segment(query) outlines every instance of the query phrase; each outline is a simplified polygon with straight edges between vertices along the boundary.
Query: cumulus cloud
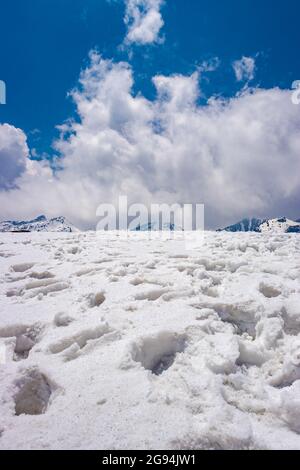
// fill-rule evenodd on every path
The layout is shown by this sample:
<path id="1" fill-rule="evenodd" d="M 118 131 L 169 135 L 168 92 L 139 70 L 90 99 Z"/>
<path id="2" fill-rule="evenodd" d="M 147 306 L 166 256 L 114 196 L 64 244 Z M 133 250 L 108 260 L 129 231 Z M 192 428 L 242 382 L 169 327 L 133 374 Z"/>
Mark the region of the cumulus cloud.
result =
<path id="1" fill-rule="evenodd" d="M 0 189 L 8 189 L 14 187 L 16 180 L 25 170 L 28 161 L 29 151 L 26 137 L 23 131 L 7 124 L 0 125 Z"/>
<path id="2" fill-rule="evenodd" d="M 269 216 L 282 215 L 299 218 L 300 188 L 300 137 L 299 132 L 300 120 L 299 109 L 291 103 L 291 91 L 276 89 L 247 90 L 232 99 L 211 98 L 205 106 L 199 105 L 199 71 L 191 75 L 156 76 L 152 79 L 158 95 L 154 101 L 150 101 L 140 94 L 133 94 L 133 72 L 128 63 L 113 63 L 92 52 L 90 66 L 81 74 L 79 87 L 71 93 L 79 116 L 61 126 L 61 135 L 55 144 L 56 152 L 60 155 L 59 170 L 53 172 L 46 162 L 35 162 L 31 169 L 14 170 L 14 188 L 0 188 L 0 203 L 3 218 L 33 216 L 42 211 L 50 215 L 64 215 L 81 228 L 96 227 L 96 207 L 101 203 L 116 203 L 120 195 L 127 195 L 130 203 L 166 202 L 204 203 L 206 208 L 206 227 L 221 226 L 247 215 Z M 13 130 L 18 136 L 21 131 Z"/>
<path id="3" fill-rule="evenodd" d="M 255 59 L 251 57 L 247 57 L 243 56 L 240 60 L 238 60 L 233 63 L 233 67 L 237 81 L 241 82 L 242 81 L 248 81 L 246 82 L 253 80 L 255 76 Z"/>
<path id="4" fill-rule="evenodd" d="M 163 4 L 163 0 L 125 0 L 126 6 L 125 18 L 124 20 L 128 29 L 125 43 L 130 44 L 135 43 L 141 45 L 151 44 L 160 41 L 159 33 L 164 24 L 164 22 L 160 10 Z"/>

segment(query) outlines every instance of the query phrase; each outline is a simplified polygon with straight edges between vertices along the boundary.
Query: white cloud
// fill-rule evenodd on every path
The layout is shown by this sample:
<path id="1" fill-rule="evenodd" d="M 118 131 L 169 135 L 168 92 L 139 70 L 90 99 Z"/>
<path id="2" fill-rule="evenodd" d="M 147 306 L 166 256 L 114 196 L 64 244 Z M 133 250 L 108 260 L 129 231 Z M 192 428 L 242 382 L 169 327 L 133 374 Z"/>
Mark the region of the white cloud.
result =
<path id="1" fill-rule="evenodd" d="M 237 81 L 241 82 L 242 81 L 250 81 L 254 79 L 255 75 L 255 59 L 251 57 L 247 57 L 243 56 L 240 60 L 238 60 L 233 63 L 233 67 Z"/>
<path id="2" fill-rule="evenodd" d="M 27 162 L 28 161 L 29 151 L 26 141 L 26 137 L 23 131 L 7 124 L 0 125 L 0 189 L 8 189 L 14 187 L 16 179 L 25 171 Z"/>
<path id="3" fill-rule="evenodd" d="M 268 216 L 283 215 L 295 217 L 300 206 L 300 137 L 299 133 L 300 119 L 298 107 L 291 103 L 291 92 L 278 89 L 246 91 L 242 94 L 229 100 L 212 98 L 205 106 L 199 106 L 197 100 L 200 91 L 197 71 L 190 76 L 157 76 L 152 80 L 157 90 L 157 98 L 151 102 L 140 94 L 132 95 L 133 74 L 129 64 L 104 60 L 93 52 L 90 67 L 81 74 L 79 89 L 72 93 L 77 108 L 78 118 L 63 125 L 60 139 L 56 143 L 56 150 L 61 154 L 60 169 L 54 175 L 47 163 L 33 162 L 30 169 L 23 167 L 24 171 L 15 181 L 18 188 L 0 191 L 1 214 L 3 218 L 32 216 L 44 211 L 48 215 L 64 215 L 80 227 L 96 227 L 96 207 L 101 203 L 117 202 L 119 195 L 128 195 L 130 202 L 187 202 L 206 203 L 207 226 L 220 226 L 248 215 Z"/>
<path id="4" fill-rule="evenodd" d="M 159 33 L 164 24 L 164 22 L 160 10 L 164 0 L 125 0 L 126 5 L 125 22 L 128 29 L 125 42 L 129 44 L 135 43 L 141 45 L 151 44 L 160 41 Z"/>
<path id="5" fill-rule="evenodd" d="M 221 62 L 219 58 L 218 57 L 214 57 L 210 59 L 201 63 L 198 67 L 198 70 L 201 72 L 213 72 L 217 70 L 220 66 Z"/>

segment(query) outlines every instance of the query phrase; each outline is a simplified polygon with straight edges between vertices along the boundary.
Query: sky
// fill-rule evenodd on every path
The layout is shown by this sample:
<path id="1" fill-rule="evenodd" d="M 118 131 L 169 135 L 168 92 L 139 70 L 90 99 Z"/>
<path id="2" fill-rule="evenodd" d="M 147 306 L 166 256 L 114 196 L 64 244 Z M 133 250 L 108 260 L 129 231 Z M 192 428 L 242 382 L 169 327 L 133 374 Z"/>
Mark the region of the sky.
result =
<path id="1" fill-rule="evenodd" d="M 246 216 L 269 217 L 285 216 L 300 219 L 300 105 L 295 104 L 293 82 L 300 79 L 299 32 L 299 1 L 243 0 L 13 0 L 1 5 L 0 54 L 0 79 L 6 83 L 6 105 L 0 105 L 0 219 L 28 218 L 44 213 L 49 216 L 64 215 L 81 228 L 94 228 L 97 222 L 96 211 L 100 203 L 115 203 L 120 195 L 127 195 L 131 203 L 205 203 L 206 228 L 215 228 L 232 223 Z"/>

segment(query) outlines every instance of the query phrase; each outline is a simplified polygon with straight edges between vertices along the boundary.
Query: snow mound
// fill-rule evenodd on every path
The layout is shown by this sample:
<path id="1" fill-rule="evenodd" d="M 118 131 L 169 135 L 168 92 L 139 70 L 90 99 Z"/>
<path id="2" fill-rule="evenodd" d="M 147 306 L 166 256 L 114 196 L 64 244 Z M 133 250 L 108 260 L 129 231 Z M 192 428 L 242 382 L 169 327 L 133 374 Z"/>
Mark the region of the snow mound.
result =
<path id="1" fill-rule="evenodd" d="M 158 336 L 154 337 L 145 338 L 138 343 L 134 345 L 132 353 L 133 360 L 140 363 L 145 369 L 149 370 L 156 375 L 160 375 L 172 366 L 175 360 L 177 353 L 182 353 L 185 348 L 186 337 L 183 335 L 178 335 L 175 333 L 161 332 Z"/>

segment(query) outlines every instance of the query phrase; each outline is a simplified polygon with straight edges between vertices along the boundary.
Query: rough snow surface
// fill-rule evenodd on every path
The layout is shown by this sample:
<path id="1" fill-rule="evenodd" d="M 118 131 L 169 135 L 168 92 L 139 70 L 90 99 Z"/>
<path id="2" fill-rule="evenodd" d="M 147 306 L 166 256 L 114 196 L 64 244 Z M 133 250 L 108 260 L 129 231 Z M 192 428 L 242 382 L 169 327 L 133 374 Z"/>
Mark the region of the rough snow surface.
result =
<path id="1" fill-rule="evenodd" d="M 206 233 L 202 244 L 190 252 L 165 240 L 149 240 L 146 233 L 131 233 L 126 241 L 116 233 L 90 233 L 62 234 L 31 233 L 27 234 L 0 234 L 0 449 L 300 449 L 300 241 L 298 235 L 241 233 Z"/>

